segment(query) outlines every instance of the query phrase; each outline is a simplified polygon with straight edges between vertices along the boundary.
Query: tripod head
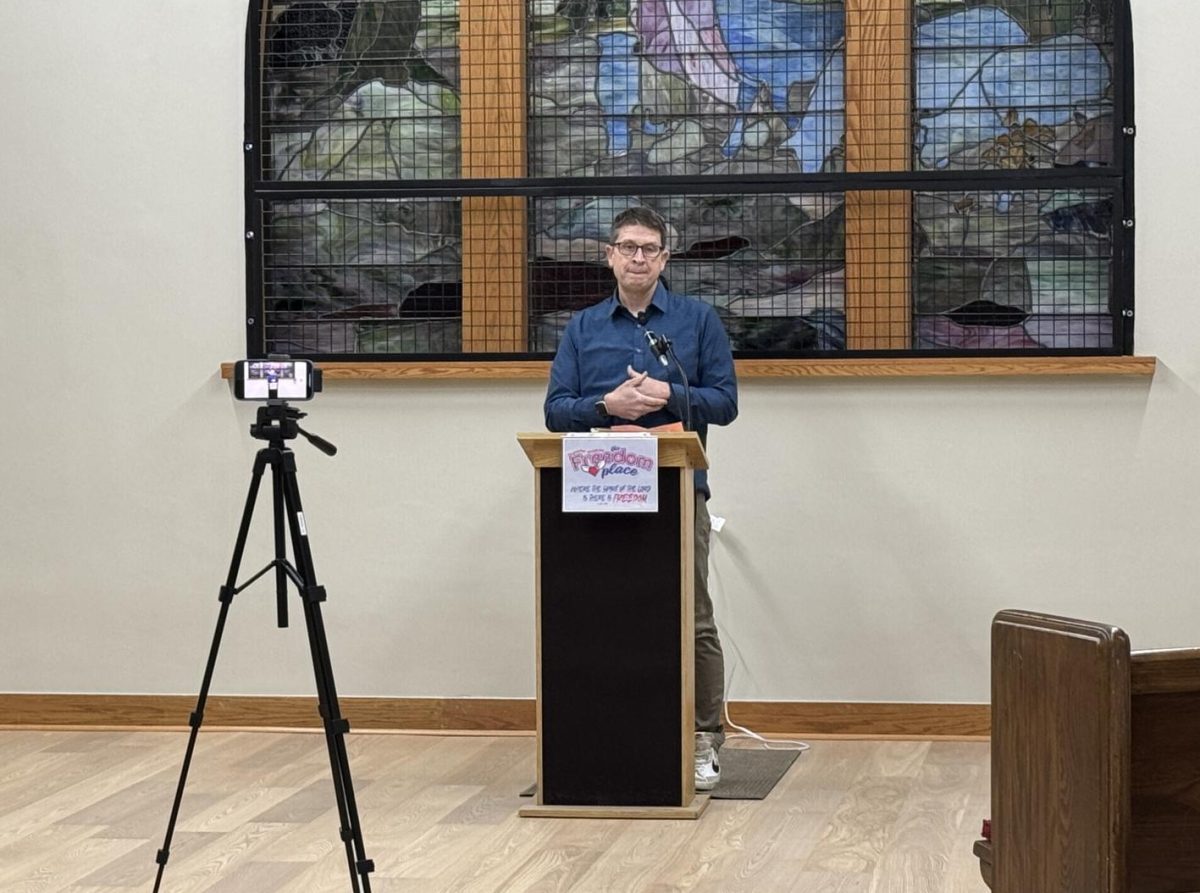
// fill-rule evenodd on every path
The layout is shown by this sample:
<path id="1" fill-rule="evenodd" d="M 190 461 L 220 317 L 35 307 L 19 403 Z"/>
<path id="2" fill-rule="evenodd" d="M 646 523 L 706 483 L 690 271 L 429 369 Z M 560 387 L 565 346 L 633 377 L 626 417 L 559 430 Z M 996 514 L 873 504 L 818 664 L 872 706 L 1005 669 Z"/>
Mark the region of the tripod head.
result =
<path id="1" fill-rule="evenodd" d="M 337 452 L 337 447 L 320 437 L 302 429 L 297 422 L 308 414 L 288 405 L 285 400 L 271 399 L 257 409 L 256 422 L 250 426 L 250 433 L 254 438 L 268 441 L 272 447 L 282 449 L 284 441 L 294 439 L 298 434 L 303 436 L 314 446 L 327 455 L 332 456 Z"/>

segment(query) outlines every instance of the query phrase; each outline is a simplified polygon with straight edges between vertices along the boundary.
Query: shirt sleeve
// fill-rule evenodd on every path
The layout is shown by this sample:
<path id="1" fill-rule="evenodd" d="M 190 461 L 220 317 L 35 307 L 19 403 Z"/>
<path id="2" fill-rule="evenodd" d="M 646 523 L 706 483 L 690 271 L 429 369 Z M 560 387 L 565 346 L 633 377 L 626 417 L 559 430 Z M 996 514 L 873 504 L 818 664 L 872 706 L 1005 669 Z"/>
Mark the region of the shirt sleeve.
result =
<path id="1" fill-rule="evenodd" d="M 596 410 L 595 404 L 603 395 L 585 395 L 581 393 L 581 374 L 578 349 L 579 331 L 579 318 L 577 314 L 569 323 L 561 341 L 551 368 L 549 384 L 544 404 L 545 423 L 548 430 L 556 432 L 585 432 L 594 427 L 608 426 L 609 420 Z"/>
<path id="2" fill-rule="evenodd" d="M 738 411 L 736 378 L 731 349 L 727 333 L 714 309 L 708 306 L 701 322 L 698 358 L 699 366 L 696 380 L 690 383 L 691 415 L 693 425 L 727 425 L 736 418 Z M 672 403 L 684 407 L 684 397 L 682 385 L 672 385 Z"/>

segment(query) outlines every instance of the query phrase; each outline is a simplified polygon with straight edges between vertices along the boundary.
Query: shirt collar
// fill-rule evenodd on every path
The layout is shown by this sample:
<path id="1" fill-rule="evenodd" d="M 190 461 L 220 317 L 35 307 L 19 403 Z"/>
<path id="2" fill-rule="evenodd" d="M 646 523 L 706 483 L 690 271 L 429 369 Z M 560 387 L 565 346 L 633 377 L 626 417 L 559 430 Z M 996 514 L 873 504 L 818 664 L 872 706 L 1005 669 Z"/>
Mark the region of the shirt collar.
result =
<path id="1" fill-rule="evenodd" d="M 652 308 L 660 314 L 667 312 L 668 292 L 661 279 L 656 283 L 656 288 L 646 312 L 649 317 Z M 614 317 L 624 309 L 624 305 L 620 301 L 618 293 L 615 289 L 608 300 L 609 306 L 609 316 Z"/>

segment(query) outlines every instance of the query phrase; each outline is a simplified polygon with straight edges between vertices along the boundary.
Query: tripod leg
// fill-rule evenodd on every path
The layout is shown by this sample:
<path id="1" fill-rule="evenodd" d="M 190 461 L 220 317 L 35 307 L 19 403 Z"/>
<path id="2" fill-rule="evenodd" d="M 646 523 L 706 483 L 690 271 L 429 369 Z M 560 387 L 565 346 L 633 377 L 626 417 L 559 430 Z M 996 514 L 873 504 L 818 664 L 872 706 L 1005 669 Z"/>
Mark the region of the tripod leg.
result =
<path id="1" fill-rule="evenodd" d="M 272 479 L 273 526 L 275 561 L 277 623 L 278 628 L 286 628 L 288 624 L 287 585 L 288 580 L 284 566 L 286 562 L 284 518 L 284 505 L 281 476 L 273 472 L 279 467 L 275 464 L 281 460 L 281 453 L 276 451 L 272 463 L 273 474 Z"/>
<path id="2" fill-rule="evenodd" d="M 320 605 L 325 599 L 325 588 L 317 585 L 296 479 L 294 453 L 284 450 L 280 465 L 273 465 L 273 471 L 281 477 L 297 571 L 305 583 L 301 591 L 321 714 L 323 720 L 339 816 L 341 837 L 344 842 L 353 891 L 359 891 L 358 877 L 361 876 L 363 893 L 370 893 L 369 873 L 374 870 L 374 863 L 366 858 L 344 737 L 349 730 L 349 723 L 341 716 Z"/>
<path id="3" fill-rule="evenodd" d="M 170 855 L 170 847 L 198 734 L 200 728 L 226 620 L 235 589 L 237 576 L 245 547 L 260 483 L 270 450 L 264 449 L 257 453 L 253 468 L 252 476 L 232 559 L 225 585 L 221 588 L 219 598 L 221 605 L 195 710 L 189 717 L 190 733 L 163 845 L 156 855 L 158 867 L 153 890 L 157 893 L 160 887 L 165 867 Z"/>

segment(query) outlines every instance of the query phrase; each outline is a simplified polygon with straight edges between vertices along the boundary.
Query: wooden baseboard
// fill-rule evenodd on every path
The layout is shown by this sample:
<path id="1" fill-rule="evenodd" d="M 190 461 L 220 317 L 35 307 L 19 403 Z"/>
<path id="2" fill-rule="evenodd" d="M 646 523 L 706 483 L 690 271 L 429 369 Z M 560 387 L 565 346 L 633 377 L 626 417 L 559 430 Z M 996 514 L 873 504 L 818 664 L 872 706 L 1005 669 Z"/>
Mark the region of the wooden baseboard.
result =
<path id="1" fill-rule="evenodd" d="M 990 707 L 985 704 L 871 703 L 734 701 L 728 705 L 732 721 L 762 734 L 934 738 L 957 737 L 987 738 L 990 733 Z M 470 732 L 533 732 L 537 723 L 534 699 L 341 697 L 338 704 L 354 730 L 380 730 Z M 0 694 L 0 727 L 81 727 L 85 728 L 186 727 L 197 700 L 194 696 L 57 694 Z M 209 696 L 203 719 L 204 727 L 283 728 L 320 728 L 316 697 L 221 696 Z"/>
<path id="2" fill-rule="evenodd" d="M 991 725 L 991 713 L 989 704 L 813 702 L 732 701 L 728 705 L 729 718 L 735 723 L 760 733 L 777 735 L 800 734 L 842 736 L 938 738 L 989 738 Z"/>
<path id="3" fill-rule="evenodd" d="M 338 702 L 343 716 L 357 729 L 473 731 L 532 731 L 535 726 L 535 702 L 531 699 L 379 698 L 364 697 L 341 697 Z M 91 726 L 122 727 L 187 726 L 197 697 L 161 695 L 0 694 L 0 724 L 23 726 Z M 291 728 L 318 728 L 322 725 L 315 696 L 215 696 L 208 697 L 203 718 L 204 726 Z"/>

